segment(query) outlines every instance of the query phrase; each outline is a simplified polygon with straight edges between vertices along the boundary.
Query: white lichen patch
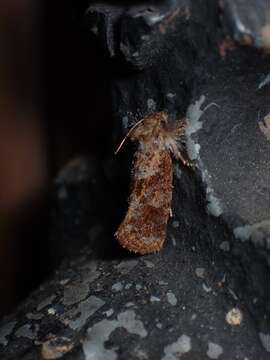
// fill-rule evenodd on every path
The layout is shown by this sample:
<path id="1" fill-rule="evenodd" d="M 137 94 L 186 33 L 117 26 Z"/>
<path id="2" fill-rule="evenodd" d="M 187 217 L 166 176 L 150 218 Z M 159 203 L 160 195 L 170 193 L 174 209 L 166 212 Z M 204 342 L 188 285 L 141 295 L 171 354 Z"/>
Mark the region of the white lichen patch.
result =
<path id="1" fill-rule="evenodd" d="M 236 228 L 233 230 L 234 234 L 235 237 L 243 241 L 247 241 L 251 237 L 254 227 L 254 225 L 243 225 L 245 226 L 240 226 Z"/>
<path id="2" fill-rule="evenodd" d="M 159 298 L 155 296 L 151 296 L 150 298 L 150 302 L 160 302 L 160 298 Z"/>
<path id="3" fill-rule="evenodd" d="M 122 291 L 123 289 L 123 284 L 120 282 L 118 282 L 112 285 L 112 290 L 116 292 Z"/>
<path id="4" fill-rule="evenodd" d="M 203 124 L 201 120 L 201 117 L 208 108 L 213 105 L 218 106 L 214 103 L 208 104 L 204 109 L 200 109 L 207 98 L 203 95 L 202 95 L 199 100 L 189 106 L 186 116 L 187 120 L 186 132 L 187 144 L 187 151 L 190 159 L 195 160 L 198 164 L 202 174 L 202 179 L 206 186 L 207 211 L 212 215 L 217 217 L 221 215 L 222 209 L 219 199 L 215 196 L 213 187 L 211 181 L 211 177 L 208 172 L 205 168 L 201 159 L 200 154 L 200 145 L 194 139 L 192 135 L 194 134 L 202 128 Z"/>
<path id="5" fill-rule="evenodd" d="M 130 334 L 134 334 L 139 336 L 143 338 L 147 336 L 147 332 L 144 327 L 143 323 L 139 320 L 136 319 L 135 311 L 130 310 L 121 313 L 117 316 L 117 320 L 111 320 L 105 319 L 99 322 L 92 327 L 88 329 L 87 339 L 83 342 L 83 349 L 86 360 L 113 360 L 117 359 L 117 355 L 115 348 L 107 349 L 104 344 L 109 340 L 111 334 L 118 328 L 125 328 Z"/>
<path id="6" fill-rule="evenodd" d="M 98 298 L 95 296 L 90 296 L 90 297 L 80 303 L 77 307 L 70 310 L 61 316 L 60 319 L 65 325 L 67 325 L 74 330 L 79 330 L 85 325 L 87 320 L 91 316 L 103 306 L 105 305 L 105 303 L 102 299 Z"/>
<path id="7" fill-rule="evenodd" d="M 143 323 L 139 320 L 136 320 L 136 315 L 134 311 L 132 310 L 127 310 L 127 311 L 120 313 L 117 317 L 120 327 L 122 327 L 126 329 L 129 333 L 133 334 L 138 335 L 143 338 L 147 336 L 147 332 L 144 327 Z"/>
<path id="8" fill-rule="evenodd" d="M 170 291 L 166 293 L 166 295 L 168 303 L 173 306 L 176 306 L 177 302 L 177 299 L 174 293 Z"/>
<path id="9" fill-rule="evenodd" d="M 207 98 L 203 95 L 202 95 L 199 100 L 189 106 L 187 110 L 186 117 L 188 121 L 188 123 L 186 129 L 186 135 L 189 137 L 193 134 L 195 133 L 202 128 L 202 123 L 200 119 L 204 112 L 201 108 L 206 99 Z"/>
<path id="10" fill-rule="evenodd" d="M 136 288 L 137 291 L 140 291 L 142 289 L 142 285 L 140 284 L 136 284 L 135 288 Z"/>
<path id="11" fill-rule="evenodd" d="M 8 337 L 12 332 L 16 324 L 16 321 L 12 321 L 5 324 L 0 327 L 0 345 L 5 346 L 8 344 Z"/>
<path id="12" fill-rule="evenodd" d="M 200 268 L 196 268 L 195 271 L 196 276 L 200 278 L 204 278 L 205 274 L 205 268 L 198 267 Z"/>
<path id="13" fill-rule="evenodd" d="M 213 359 L 218 359 L 223 353 L 223 348 L 218 344 L 211 342 L 209 342 L 208 345 L 208 349 L 206 355 L 207 353 L 208 358 Z"/>
<path id="14" fill-rule="evenodd" d="M 214 195 L 213 191 L 214 191 L 212 187 L 208 185 L 206 195 L 207 193 L 207 200 L 208 202 L 207 207 L 208 213 L 216 217 L 220 216 L 222 213 L 222 208 L 219 199 Z"/>
<path id="15" fill-rule="evenodd" d="M 250 225 L 249 224 L 235 228 L 233 232 L 234 232 L 235 237 L 239 239 L 244 242 L 244 241 L 251 240 L 251 241 L 255 246 L 267 248 L 265 249 L 270 250 L 270 236 L 269 238 L 270 230 L 270 220 L 264 220 L 264 221 Z"/>
<path id="16" fill-rule="evenodd" d="M 232 308 L 225 316 L 226 322 L 232 326 L 237 326 L 241 325 L 241 324 L 243 320 L 243 315 L 240 309 L 236 308 Z"/>
<path id="17" fill-rule="evenodd" d="M 266 334 L 261 332 L 260 334 L 259 332 L 259 337 L 262 344 L 264 348 L 267 352 L 270 352 L 270 334 Z"/>
<path id="18" fill-rule="evenodd" d="M 182 355 L 189 352 L 191 349 L 191 341 L 190 337 L 184 334 L 180 337 L 179 337 L 177 341 L 165 347 L 164 350 L 165 356 L 162 357 L 162 360 L 178 360 L 180 357 Z"/>

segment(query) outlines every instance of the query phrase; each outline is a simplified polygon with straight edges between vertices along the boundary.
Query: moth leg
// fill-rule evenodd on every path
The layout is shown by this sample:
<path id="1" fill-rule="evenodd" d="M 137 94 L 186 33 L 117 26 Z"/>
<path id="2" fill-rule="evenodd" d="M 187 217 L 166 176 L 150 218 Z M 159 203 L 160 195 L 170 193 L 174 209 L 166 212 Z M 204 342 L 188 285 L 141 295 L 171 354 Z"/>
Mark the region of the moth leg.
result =
<path id="1" fill-rule="evenodd" d="M 180 150 L 179 149 L 175 147 L 173 150 L 173 153 L 177 160 L 181 161 L 183 165 L 189 167 L 193 167 L 193 165 L 190 161 L 185 159 L 182 154 Z"/>

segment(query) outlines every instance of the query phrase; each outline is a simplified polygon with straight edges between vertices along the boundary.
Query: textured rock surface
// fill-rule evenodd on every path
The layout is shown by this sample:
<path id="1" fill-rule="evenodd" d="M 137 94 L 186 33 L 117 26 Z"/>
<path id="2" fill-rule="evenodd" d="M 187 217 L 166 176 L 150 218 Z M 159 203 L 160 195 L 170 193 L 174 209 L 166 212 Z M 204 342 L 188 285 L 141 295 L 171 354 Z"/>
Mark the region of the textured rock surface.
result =
<path id="1" fill-rule="evenodd" d="M 195 89 L 193 104 L 188 108 L 189 125 L 187 129 L 189 154 L 197 163 L 205 188 L 206 210 L 210 216 L 216 217 L 216 224 L 219 224 L 219 235 L 228 231 L 227 236 L 232 253 L 238 260 L 243 278 L 239 288 L 245 301 L 254 315 L 256 320 L 265 331 L 269 325 L 268 312 L 269 294 L 269 247 L 268 243 L 269 233 L 269 164 L 268 160 L 269 148 L 267 116 L 269 109 L 268 101 L 270 93 L 269 87 L 260 85 L 264 80 L 269 70 L 269 61 L 256 52 L 245 49 L 234 50 L 227 62 L 221 62 L 216 68 L 214 73 L 209 72 L 206 82 Z M 239 274 L 234 277 L 237 282 Z M 211 233 L 214 228 L 209 228 Z"/>
<path id="2" fill-rule="evenodd" d="M 38 359 L 49 351 L 53 354 L 60 353 L 64 359 L 177 359 L 180 353 L 186 353 L 185 358 L 190 359 L 206 358 L 239 359 L 267 359 L 252 318 L 245 304 L 237 295 L 231 270 L 224 261 L 224 250 L 212 251 L 208 245 L 203 244 L 197 239 L 184 235 L 179 223 L 173 218 L 170 228 L 166 247 L 161 253 L 144 257 L 116 257 L 104 260 L 88 249 L 84 250 L 77 258 L 63 263 L 51 281 L 44 285 L 21 307 L 16 315 L 5 320 L 1 333 L 1 359 Z M 235 307 L 240 309 L 243 319 L 238 326 L 230 325 L 225 319 L 227 313 Z M 59 348 L 64 338 L 66 346 Z M 104 241 L 101 235 L 95 241 Z"/>
<path id="3" fill-rule="evenodd" d="M 224 22 L 228 27 L 233 38 L 239 42 L 246 45 L 251 45 L 268 50 L 270 43 L 270 17 L 269 4 L 267 0 L 260 0 L 256 1 L 256 5 L 252 0 L 244 1 L 246 0 L 224 0 L 221 4 Z"/>
<path id="4" fill-rule="evenodd" d="M 252 288 L 249 299 L 242 285 L 248 280 L 230 242 L 230 232 L 221 231 L 222 225 L 205 213 L 205 203 L 199 183 L 192 182 L 193 174 L 181 172 L 177 164 L 175 170 L 175 184 L 181 184 L 182 194 L 176 189 L 175 195 L 174 214 L 169 226 L 167 240 L 164 250 L 160 253 L 142 257 L 131 256 L 118 247 L 112 234 L 108 236 L 104 231 L 97 232 L 98 222 L 81 228 L 80 237 L 88 238 L 91 246 L 82 250 L 76 257 L 65 260 L 49 281 L 41 286 L 14 314 L 2 321 L 0 335 L 0 359 L 40 359 L 45 358 L 85 359 L 177 359 L 182 352 L 187 359 L 241 359 L 268 358 L 269 334 L 266 327 L 261 329 L 251 315 L 247 300 L 259 305 L 260 297 L 254 298 L 254 292 Z M 85 176 L 94 166 L 88 161 L 79 159 L 72 162 L 57 180 L 56 186 L 59 206 L 63 200 L 63 188 L 65 188 L 65 205 L 61 213 L 71 228 L 70 219 L 71 214 L 76 215 L 79 203 L 74 208 L 74 198 L 80 198 L 79 194 L 89 195 L 85 188 Z M 66 186 L 72 181 L 72 189 Z M 88 211 L 93 210 L 90 202 Z M 77 245 L 73 244 L 73 251 Z"/>
<path id="5" fill-rule="evenodd" d="M 270 68 L 268 55 L 258 48 L 267 49 L 267 45 L 261 41 L 260 30 L 268 23 L 267 1 L 261 0 L 255 8 L 251 1 L 224 1 L 222 6 L 215 1 L 178 1 L 129 7 L 92 4 L 88 9 L 86 19 L 87 29 L 91 29 L 109 60 L 112 71 L 112 89 L 115 120 L 115 144 L 119 141 L 130 126 L 147 113 L 158 110 L 166 110 L 175 118 L 187 115 L 187 151 L 195 166 L 195 170 L 186 169 L 174 164 L 173 217 L 170 222 L 165 247 L 162 252 L 144 257 L 131 256 L 117 247 L 113 234 L 124 212 L 127 180 L 129 176 L 131 159 L 129 145 L 113 160 L 110 153 L 106 162 L 76 160 L 57 179 L 55 187 L 54 221 L 52 236 L 57 259 L 76 250 L 89 241 L 88 246 L 77 257 L 64 261 L 54 276 L 28 299 L 15 314 L 3 320 L 0 330 L 0 359 L 33 359 L 48 358 L 83 359 L 153 359 L 174 360 L 180 357 L 191 360 L 204 359 L 243 360 L 268 359 L 270 348 L 269 305 L 270 295 L 269 248 L 269 141 L 270 137 L 269 104 Z M 252 45 L 242 47 L 237 42 Z"/>

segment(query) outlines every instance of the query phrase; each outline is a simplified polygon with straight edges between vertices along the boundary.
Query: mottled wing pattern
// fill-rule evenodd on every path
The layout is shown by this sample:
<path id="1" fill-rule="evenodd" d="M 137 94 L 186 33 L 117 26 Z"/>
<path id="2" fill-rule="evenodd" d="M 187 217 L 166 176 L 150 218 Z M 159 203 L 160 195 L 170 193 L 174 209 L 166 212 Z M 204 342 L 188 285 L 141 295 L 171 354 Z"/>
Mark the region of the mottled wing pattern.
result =
<path id="1" fill-rule="evenodd" d="M 116 234 L 119 243 L 130 251 L 143 254 L 159 251 L 162 247 L 166 236 L 166 232 L 167 224 L 170 213 L 172 197 L 172 179 L 173 175 L 172 168 L 172 160 L 169 151 L 153 139 L 139 147 L 135 155 L 135 162 L 133 171 L 132 192 L 130 198 L 129 207 L 127 213 Z"/>

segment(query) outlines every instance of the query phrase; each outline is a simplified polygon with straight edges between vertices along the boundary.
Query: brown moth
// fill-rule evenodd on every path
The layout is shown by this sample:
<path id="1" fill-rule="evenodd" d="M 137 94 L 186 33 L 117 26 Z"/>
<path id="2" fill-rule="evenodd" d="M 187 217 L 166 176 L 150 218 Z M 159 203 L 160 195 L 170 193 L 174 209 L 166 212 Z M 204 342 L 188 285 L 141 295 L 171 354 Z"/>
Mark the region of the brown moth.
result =
<path id="1" fill-rule="evenodd" d="M 141 254 L 145 254 L 159 251 L 162 247 L 166 237 L 166 231 L 168 219 L 171 213 L 171 209 L 173 182 L 173 176 L 172 155 L 186 165 L 190 164 L 182 157 L 180 140 L 184 132 L 184 122 L 176 123 L 169 122 L 168 114 L 164 112 L 157 112 L 146 116 L 137 123 L 129 132 L 118 148 L 116 154 L 123 144 L 127 137 L 138 143 L 133 169 L 132 184 L 128 210 L 124 219 L 120 225 L 115 235 L 119 243 L 125 248 L 132 252 Z"/>

